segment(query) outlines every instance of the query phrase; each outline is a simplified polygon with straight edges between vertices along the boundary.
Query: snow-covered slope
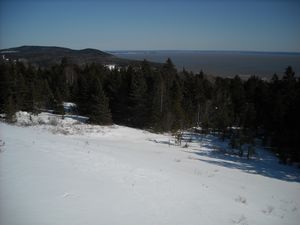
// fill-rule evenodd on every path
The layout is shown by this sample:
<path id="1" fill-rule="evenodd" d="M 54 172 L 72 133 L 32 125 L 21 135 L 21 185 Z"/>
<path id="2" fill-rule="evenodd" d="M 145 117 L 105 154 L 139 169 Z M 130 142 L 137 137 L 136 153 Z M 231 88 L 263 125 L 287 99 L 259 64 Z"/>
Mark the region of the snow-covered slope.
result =
<path id="1" fill-rule="evenodd" d="M 300 182 L 299 171 L 290 167 L 277 164 L 277 160 L 270 154 L 261 150 L 258 158 L 250 161 L 213 151 L 221 144 L 213 137 L 194 138 L 187 149 L 172 145 L 173 140 L 170 136 L 154 134 L 144 131 L 115 125 L 106 127 L 86 125 L 79 123 L 60 123 L 53 127 L 40 121 L 29 127 L 14 126 L 0 123 L 1 146 L 0 161 L 0 225 L 147 225 L 180 225 L 241 224 L 245 225 L 258 224 L 300 224 Z M 68 130 L 68 136 L 56 130 L 61 131 Z"/>

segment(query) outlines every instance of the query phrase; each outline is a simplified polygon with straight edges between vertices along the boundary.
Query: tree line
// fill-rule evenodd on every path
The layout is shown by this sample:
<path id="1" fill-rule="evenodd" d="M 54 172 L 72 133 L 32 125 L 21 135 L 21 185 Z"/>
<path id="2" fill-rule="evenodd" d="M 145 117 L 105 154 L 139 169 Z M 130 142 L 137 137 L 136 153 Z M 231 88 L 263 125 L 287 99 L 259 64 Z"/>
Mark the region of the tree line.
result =
<path id="1" fill-rule="evenodd" d="M 300 81 L 291 67 L 286 68 L 284 75 L 280 78 L 275 73 L 271 80 L 266 81 L 256 76 L 252 76 L 246 80 L 242 80 L 238 75 L 233 78 L 211 77 L 207 76 L 201 71 L 196 74 L 184 70 L 179 72 L 169 58 L 161 67 L 154 67 L 145 60 L 139 65 L 117 68 L 112 71 L 101 65 L 95 64 L 86 65 L 82 67 L 68 63 L 68 59 L 63 59 L 61 63 L 45 69 L 37 68 L 30 65 L 25 65 L 21 62 L 0 64 L 0 105 L 1 113 L 5 113 L 7 121 L 13 121 L 15 112 L 21 110 L 36 113 L 50 108 L 60 115 L 64 113 L 62 102 L 68 101 L 77 103 L 79 115 L 88 116 L 90 123 L 105 125 L 113 123 L 151 130 L 155 132 L 172 131 L 198 126 L 203 128 L 203 132 L 214 132 L 224 139 L 228 138 L 233 147 L 239 145 L 238 143 L 253 143 L 255 138 L 260 138 L 264 144 L 273 148 L 279 155 L 283 161 L 300 161 L 300 124 L 299 120 L 300 112 Z"/>

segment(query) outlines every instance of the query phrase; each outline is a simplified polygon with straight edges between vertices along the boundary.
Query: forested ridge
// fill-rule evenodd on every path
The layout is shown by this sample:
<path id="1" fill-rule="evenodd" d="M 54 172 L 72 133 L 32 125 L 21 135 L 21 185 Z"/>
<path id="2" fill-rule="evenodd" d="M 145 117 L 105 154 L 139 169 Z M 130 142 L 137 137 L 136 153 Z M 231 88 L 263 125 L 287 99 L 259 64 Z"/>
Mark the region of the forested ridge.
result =
<path id="1" fill-rule="evenodd" d="M 100 64 L 92 64 L 81 66 L 68 63 L 66 58 L 61 63 L 45 70 L 18 62 L 6 62 L 0 64 L 0 105 L 1 113 L 5 113 L 7 120 L 13 122 L 15 112 L 21 110 L 37 113 L 43 110 L 51 109 L 60 114 L 64 114 L 63 101 L 76 102 L 80 116 L 88 116 L 90 123 L 105 125 L 113 123 L 151 130 L 155 132 L 172 131 L 194 127 L 201 127 L 204 133 L 214 132 L 224 139 L 228 138 L 232 147 L 237 147 L 244 143 L 254 145 L 254 138 L 260 138 L 265 145 L 270 147 L 278 153 L 283 162 L 300 162 L 300 81 L 291 67 L 287 68 L 281 79 L 275 73 L 270 81 L 266 81 L 253 75 L 247 80 L 243 80 L 237 76 L 233 78 L 225 78 L 217 77 L 211 80 L 202 72 L 195 74 L 185 71 L 178 72 L 170 59 L 160 67 L 154 68 L 147 61 L 143 61 L 140 65 L 121 67 L 111 71 Z"/>

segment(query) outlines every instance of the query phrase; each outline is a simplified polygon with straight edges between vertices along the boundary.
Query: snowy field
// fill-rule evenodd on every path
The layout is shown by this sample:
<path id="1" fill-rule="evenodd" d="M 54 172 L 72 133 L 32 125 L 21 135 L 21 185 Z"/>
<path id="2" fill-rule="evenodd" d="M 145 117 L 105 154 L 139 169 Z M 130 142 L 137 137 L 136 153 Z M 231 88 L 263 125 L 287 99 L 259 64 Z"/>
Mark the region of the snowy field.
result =
<path id="1" fill-rule="evenodd" d="M 229 224 L 252 225 L 270 224 L 275 225 L 300 224 L 300 174 L 298 169 L 278 164 L 276 158 L 264 150 L 258 148 L 256 158 L 251 160 L 243 159 L 229 154 L 225 154 L 219 149 L 226 148 L 226 144 L 211 136 L 192 136 L 188 148 L 173 146 L 174 138 L 168 135 L 153 134 L 145 131 L 114 125 L 105 127 L 82 124 L 83 118 L 73 118 L 69 115 L 63 120 L 55 118 L 50 114 L 44 113 L 37 117 L 30 117 L 24 112 L 19 118 L 17 127 L 0 122 L 0 225 L 200 225 L 225 225 Z"/>

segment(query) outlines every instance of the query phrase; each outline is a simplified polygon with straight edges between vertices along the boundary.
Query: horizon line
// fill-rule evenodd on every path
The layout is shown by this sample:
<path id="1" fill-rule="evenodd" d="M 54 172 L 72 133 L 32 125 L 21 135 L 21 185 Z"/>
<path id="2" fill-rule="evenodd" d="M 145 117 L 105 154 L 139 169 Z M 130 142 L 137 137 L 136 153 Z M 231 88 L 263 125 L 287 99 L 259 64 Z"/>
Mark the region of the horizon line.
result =
<path id="1" fill-rule="evenodd" d="M 103 50 L 101 51 L 114 52 L 143 52 L 147 51 L 151 52 L 158 51 L 167 51 L 165 52 L 172 51 L 179 51 L 177 52 L 183 51 L 187 51 L 194 52 L 192 51 L 199 52 L 235 52 L 239 52 L 258 53 L 287 53 L 296 54 L 300 54 L 300 51 L 278 51 L 260 50 L 205 50 L 197 49 L 193 50 L 189 49 L 149 49 L 142 49 L 138 50 L 132 49 L 128 49 L 126 50 Z"/>
<path id="2" fill-rule="evenodd" d="M 220 50 L 212 49 L 208 50 L 194 49 L 127 49 L 121 50 L 115 49 L 117 50 L 101 49 L 93 47 L 79 48 L 66 47 L 55 45 L 20 45 L 20 46 L 4 48 L 1 48 L 0 50 L 4 50 L 13 48 L 26 47 L 24 46 L 31 47 L 50 47 L 67 48 L 73 50 L 78 50 L 93 49 L 106 52 L 143 52 L 147 51 L 150 52 L 161 51 L 169 52 L 173 51 L 173 52 L 177 51 L 178 52 L 182 51 L 197 52 L 232 52 L 239 53 L 237 52 L 252 53 L 264 53 L 291 54 L 300 54 L 300 51 L 285 51 L 265 50 Z"/>

